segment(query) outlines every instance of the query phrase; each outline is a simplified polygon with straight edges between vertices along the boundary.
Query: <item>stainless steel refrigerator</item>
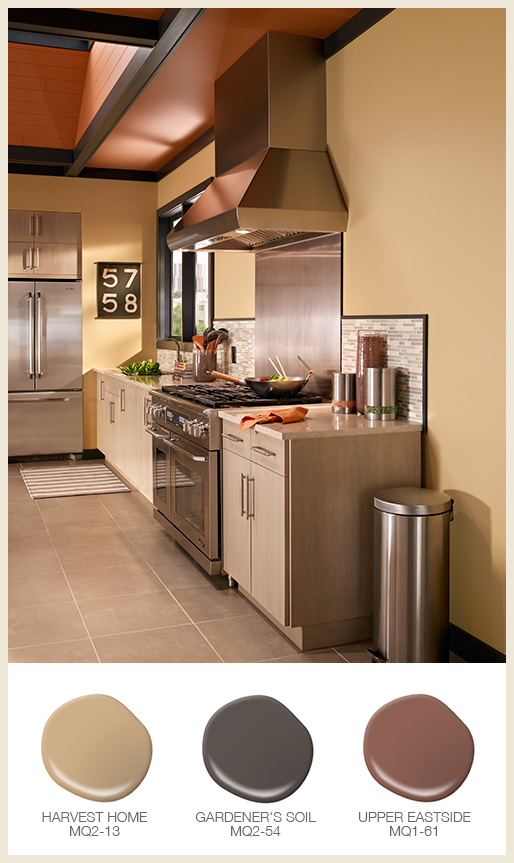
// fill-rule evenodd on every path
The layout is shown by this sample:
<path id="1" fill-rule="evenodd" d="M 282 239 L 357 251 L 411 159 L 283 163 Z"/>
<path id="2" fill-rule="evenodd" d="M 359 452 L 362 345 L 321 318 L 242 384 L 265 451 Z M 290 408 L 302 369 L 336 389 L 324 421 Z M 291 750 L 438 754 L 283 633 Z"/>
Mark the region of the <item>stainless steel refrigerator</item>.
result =
<path id="1" fill-rule="evenodd" d="M 82 399 L 82 283 L 78 281 L 35 281 L 11 279 L 9 283 L 8 300 L 8 419 L 9 431 L 8 456 L 82 453 L 83 447 Z"/>

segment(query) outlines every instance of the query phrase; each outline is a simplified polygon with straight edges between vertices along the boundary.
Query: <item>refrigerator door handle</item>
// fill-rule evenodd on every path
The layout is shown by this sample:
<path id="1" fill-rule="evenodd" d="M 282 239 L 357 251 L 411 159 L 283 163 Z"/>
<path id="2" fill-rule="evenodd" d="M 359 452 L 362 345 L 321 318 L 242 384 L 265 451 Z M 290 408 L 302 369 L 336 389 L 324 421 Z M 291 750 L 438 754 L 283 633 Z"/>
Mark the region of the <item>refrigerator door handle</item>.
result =
<path id="1" fill-rule="evenodd" d="M 35 358 L 36 362 L 35 377 L 41 378 L 43 374 L 41 370 L 41 356 L 42 328 L 42 322 L 41 307 L 42 297 L 41 292 L 37 291 L 35 295 L 36 312 L 35 329 Z"/>
<path id="2" fill-rule="evenodd" d="M 9 403 L 18 404 L 31 404 L 35 401 L 52 401 L 67 402 L 71 401 L 71 396 L 63 396 L 57 392 L 48 391 L 43 394 L 37 394 L 35 393 L 26 398 L 14 398 L 9 394 L 8 401 Z"/>
<path id="3" fill-rule="evenodd" d="M 27 373 L 28 376 L 31 380 L 35 377 L 34 360 L 34 349 L 33 338 L 29 337 L 29 369 Z M 29 317 L 30 333 L 34 333 L 34 298 L 33 293 L 29 291 L 27 295 L 27 299 L 29 304 Z"/>

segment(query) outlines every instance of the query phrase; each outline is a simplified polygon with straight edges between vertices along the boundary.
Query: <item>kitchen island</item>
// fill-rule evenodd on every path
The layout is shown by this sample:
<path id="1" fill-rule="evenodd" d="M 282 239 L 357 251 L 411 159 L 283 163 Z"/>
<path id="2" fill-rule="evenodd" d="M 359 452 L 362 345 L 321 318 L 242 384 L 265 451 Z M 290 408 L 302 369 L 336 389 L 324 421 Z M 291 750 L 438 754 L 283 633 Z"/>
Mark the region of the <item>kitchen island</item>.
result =
<path id="1" fill-rule="evenodd" d="M 368 639 L 372 634 L 373 546 L 373 500 L 376 493 L 390 487 L 421 486 L 421 425 L 402 419 L 387 422 L 366 420 L 362 415 L 334 415 L 329 404 L 309 406 L 305 419 L 295 423 L 267 423 L 239 432 L 240 420 L 251 412 L 240 408 L 220 412 L 223 428 L 223 571 L 238 583 L 238 590 L 302 650 Z"/>

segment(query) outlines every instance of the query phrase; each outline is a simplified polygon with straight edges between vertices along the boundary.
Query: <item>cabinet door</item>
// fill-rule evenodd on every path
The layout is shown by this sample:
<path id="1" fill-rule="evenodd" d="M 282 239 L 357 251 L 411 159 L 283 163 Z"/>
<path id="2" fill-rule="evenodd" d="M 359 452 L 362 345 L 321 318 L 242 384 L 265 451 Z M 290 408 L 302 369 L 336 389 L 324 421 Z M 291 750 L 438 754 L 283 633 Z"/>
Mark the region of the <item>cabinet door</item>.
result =
<path id="1" fill-rule="evenodd" d="M 287 527 L 288 513 L 288 480 L 273 471 L 252 463 L 252 476 L 250 496 L 252 531 L 252 596 L 282 624 L 287 625 L 289 621 L 288 604 L 288 531 Z"/>
<path id="2" fill-rule="evenodd" d="M 35 229 L 34 224 L 34 211 L 17 210 L 11 209 L 8 212 L 8 237 L 9 241 L 19 242 L 27 244 L 30 246 L 33 244 L 33 238 Z"/>
<path id="3" fill-rule="evenodd" d="M 224 448 L 223 453 L 223 570 L 251 594 L 250 540 L 250 526 L 251 522 L 248 516 L 248 503 L 247 499 L 248 481 L 251 464 L 248 460 Z"/>
<path id="4" fill-rule="evenodd" d="M 108 395 L 105 389 L 105 379 L 97 374 L 97 447 L 108 459 L 108 418 L 109 420 Z"/>
<path id="5" fill-rule="evenodd" d="M 52 243 L 81 245 L 81 213 L 75 213 L 40 211 L 37 211 L 33 214 L 34 218 L 34 227 L 33 231 L 35 239 L 35 244 L 42 243 Z"/>
<path id="6" fill-rule="evenodd" d="M 35 255 L 29 238 L 29 242 L 15 241 L 8 240 L 8 271 L 9 277 L 19 277 L 30 278 L 36 271 L 32 264 L 35 260 Z"/>
<path id="7" fill-rule="evenodd" d="M 82 269 L 81 245 L 62 243 L 45 243 L 37 239 L 33 254 L 33 259 L 35 267 L 34 272 L 38 277 L 52 277 L 59 276 L 63 278 L 80 278 Z"/>
<path id="8" fill-rule="evenodd" d="M 151 398 L 145 390 L 138 386 L 134 386 L 135 396 L 135 413 L 134 417 L 135 429 L 136 461 L 136 484 L 140 491 L 151 501 L 153 493 L 152 486 L 152 438 L 146 431 L 148 409 L 151 403 Z"/>

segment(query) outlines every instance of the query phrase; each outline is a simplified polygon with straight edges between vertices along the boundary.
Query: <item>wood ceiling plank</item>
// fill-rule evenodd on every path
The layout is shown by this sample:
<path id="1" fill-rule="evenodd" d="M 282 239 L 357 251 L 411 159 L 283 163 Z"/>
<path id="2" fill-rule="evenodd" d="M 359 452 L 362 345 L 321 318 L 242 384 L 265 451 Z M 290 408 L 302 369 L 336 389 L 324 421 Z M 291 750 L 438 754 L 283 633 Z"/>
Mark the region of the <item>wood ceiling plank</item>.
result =
<path id="1" fill-rule="evenodd" d="M 77 146 L 79 153 L 73 165 L 68 172 L 67 176 L 77 176 L 87 164 L 89 160 L 129 108 L 138 98 L 143 91 L 201 17 L 205 10 L 200 8 L 184 8 L 179 11 L 155 47 L 134 76 L 128 87 L 122 91 L 113 107 L 100 118 L 98 123 L 92 124 L 91 133 L 87 131 Z"/>

